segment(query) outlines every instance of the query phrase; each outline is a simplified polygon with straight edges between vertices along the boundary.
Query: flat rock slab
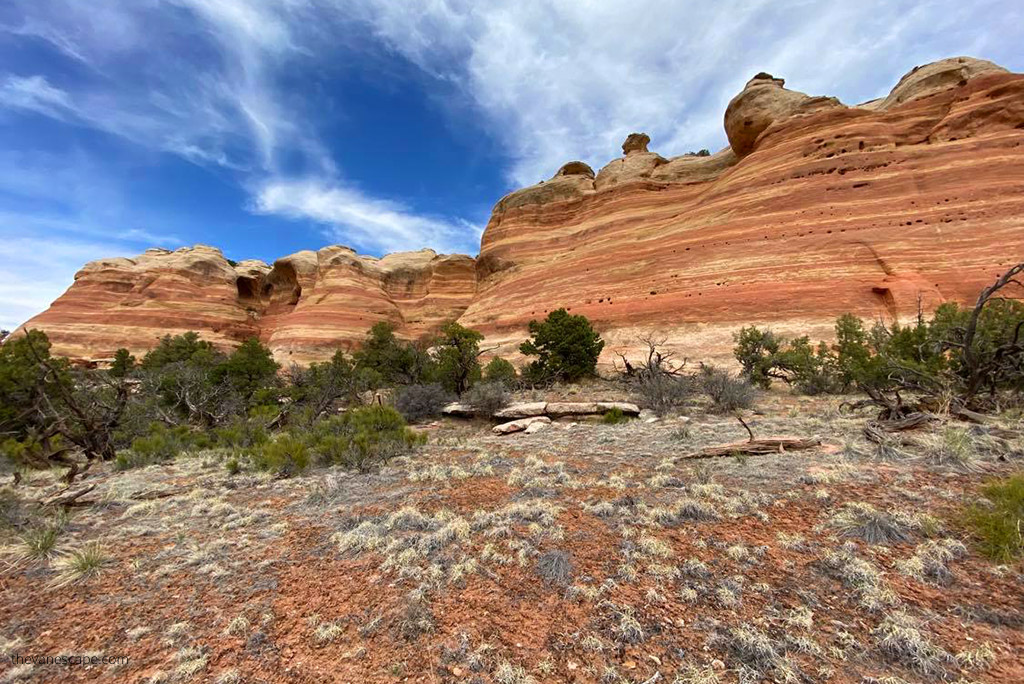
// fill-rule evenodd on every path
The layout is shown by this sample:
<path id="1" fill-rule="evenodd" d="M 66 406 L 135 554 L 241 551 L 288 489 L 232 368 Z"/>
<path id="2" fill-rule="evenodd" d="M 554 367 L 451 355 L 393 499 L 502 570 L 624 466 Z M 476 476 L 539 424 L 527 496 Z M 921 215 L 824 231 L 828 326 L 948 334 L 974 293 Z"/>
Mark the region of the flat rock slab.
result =
<path id="1" fill-rule="evenodd" d="M 597 402 L 598 407 L 600 408 L 602 413 L 615 409 L 619 409 L 623 414 L 633 416 L 639 415 L 640 409 L 636 404 L 628 402 Z"/>
<path id="2" fill-rule="evenodd" d="M 446 405 L 442 410 L 443 415 L 467 418 L 471 418 L 475 416 L 475 412 L 472 406 L 458 402 L 454 402 Z"/>
<path id="3" fill-rule="evenodd" d="M 549 427 L 550 422 L 540 421 L 534 421 L 524 430 L 524 434 L 533 434 Z"/>
<path id="4" fill-rule="evenodd" d="M 494 418 L 505 419 L 515 419 L 545 415 L 548 404 L 545 402 L 531 402 L 523 403 L 513 404 L 498 411 L 494 414 Z"/>
<path id="5" fill-rule="evenodd" d="M 599 407 L 597 402 L 548 402 L 546 413 L 551 416 L 583 415 L 594 415 L 604 412 Z"/>
<path id="6" fill-rule="evenodd" d="M 546 415 L 552 417 L 596 415 L 603 414 L 614 409 L 619 409 L 623 414 L 631 416 L 639 415 L 640 409 L 636 404 L 624 402 L 531 402 L 511 405 L 496 412 L 493 417 L 500 419 L 514 419 Z"/>
<path id="7" fill-rule="evenodd" d="M 550 418 L 543 416 L 533 416 L 522 418 L 494 426 L 492 430 L 495 434 L 502 435 L 523 431 L 535 424 L 547 424 L 551 422 Z"/>

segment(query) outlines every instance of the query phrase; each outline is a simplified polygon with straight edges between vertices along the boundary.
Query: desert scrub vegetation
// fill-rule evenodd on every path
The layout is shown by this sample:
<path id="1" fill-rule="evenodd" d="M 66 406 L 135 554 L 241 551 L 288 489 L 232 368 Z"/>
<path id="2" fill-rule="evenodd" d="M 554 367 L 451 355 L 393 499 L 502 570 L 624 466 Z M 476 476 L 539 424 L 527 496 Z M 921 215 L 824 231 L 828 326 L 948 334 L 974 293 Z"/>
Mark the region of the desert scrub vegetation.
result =
<path id="1" fill-rule="evenodd" d="M 439 417 L 445 405 L 455 401 L 456 396 L 438 383 L 433 383 L 422 385 L 412 385 L 399 388 L 395 393 L 394 400 L 394 406 L 405 419 L 411 422 L 416 422 Z"/>
<path id="2" fill-rule="evenodd" d="M 100 542 L 90 542 L 77 549 L 69 551 L 61 555 L 54 564 L 59 573 L 52 583 L 56 587 L 60 587 L 80 581 L 86 580 L 98 574 L 110 563 L 110 559 Z"/>
<path id="3" fill-rule="evenodd" d="M 967 555 L 967 548 L 963 543 L 955 539 L 948 538 L 939 540 L 930 540 L 918 546 L 911 557 L 902 561 L 897 561 L 896 567 L 904 574 L 924 582 L 942 585 L 949 585 L 953 580 L 954 576 L 948 566 L 949 562 L 962 558 Z"/>
<path id="4" fill-rule="evenodd" d="M 871 544 L 887 544 L 910 541 L 912 531 L 928 534 L 938 532 L 939 522 L 931 516 L 911 513 L 895 509 L 883 511 L 866 502 L 849 502 L 831 517 L 829 524 L 844 536 L 860 538 Z"/>
<path id="5" fill-rule="evenodd" d="M 860 606 L 870 611 L 880 611 L 899 604 L 899 596 L 888 587 L 880 570 L 869 561 L 858 556 L 856 546 L 848 542 L 838 550 L 826 552 L 821 563 L 828 573 L 840 580 L 844 587 L 853 591 Z"/>
<path id="6" fill-rule="evenodd" d="M 940 678 L 946 678 L 948 666 L 956 664 L 956 658 L 946 650 L 932 643 L 924 631 L 920 621 L 904 612 L 897 611 L 885 617 L 879 625 L 872 631 L 875 647 L 889 660 L 925 676 Z"/>
<path id="7" fill-rule="evenodd" d="M 989 558 L 998 562 L 1009 562 L 1024 555 L 1024 471 L 999 479 L 991 481 L 981 489 L 982 499 L 973 503 L 967 507 L 963 515 L 963 520 L 975 539 L 980 551 Z"/>
<path id="8" fill-rule="evenodd" d="M 749 408 L 753 405 L 755 397 L 754 387 L 746 379 L 734 377 L 728 371 L 710 366 L 702 366 L 699 375 L 699 380 L 702 390 L 710 399 L 712 403 L 712 411 L 718 413 L 732 413 L 738 410 Z"/>
<path id="9" fill-rule="evenodd" d="M 510 396 L 505 384 L 499 380 L 478 383 L 462 395 L 461 401 L 471 407 L 477 415 L 489 417 L 502 408 L 508 405 Z"/>

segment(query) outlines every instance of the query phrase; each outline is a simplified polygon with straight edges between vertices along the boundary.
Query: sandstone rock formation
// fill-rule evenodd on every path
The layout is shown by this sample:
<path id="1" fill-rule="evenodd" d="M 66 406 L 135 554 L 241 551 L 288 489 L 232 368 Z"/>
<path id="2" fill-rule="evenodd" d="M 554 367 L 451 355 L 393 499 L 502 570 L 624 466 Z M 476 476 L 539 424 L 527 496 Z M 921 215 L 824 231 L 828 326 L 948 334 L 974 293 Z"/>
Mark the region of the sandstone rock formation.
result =
<path id="1" fill-rule="evenodd" d="M 405 338 L 418 338 L 449 317 L 482 331 L 501 354 L 515 360 L 529 321 L 560 307 L 588 316 L 607 340 L 604 361 L 635 344 L 638 331 L 659 330 L 684 357 L 729 361 L 733 331 L 745 324 L 770 325 L 780 332 L 829 337 L 833 318 L 847 310 L 867 318 L 906 318 L 946 300 L 968 301 L 1004 267 L 1022 257 L 1024 242 L 1024 77 L 987 62 L 961 56 L 920 67 L 905 75 L 887 96 L 856 107 L 786 89 L 782 79 L 758 73 L 729 104 L 723 123 L 731 146 L 714 155 L 664 157 L 650 150 L 646 134 L 630 134 L 620 157 L 596 172 L 579 160 L 565 164 L 550 180 L 509 194 L 496 203 L 477 258 L 438 255 L 429 250 L 371 258 L 340 246 L 298 253 L 268 265 L 257 262 L 228 263 L 216 249 L 200 246 L 175 251 L 151 250 L 133 259 L 106 259 L 84 266 L 69 291 L 25 326 L 47 330 L 57 352 L 81 359 L 105 359 L 120 345 L 141 353 L 161 335 L 194 329 L 224 347 L 258 334 L 283 362 L 325 359 L 336 347 L 354 345 L 375 321 L 391 320 Z"/>

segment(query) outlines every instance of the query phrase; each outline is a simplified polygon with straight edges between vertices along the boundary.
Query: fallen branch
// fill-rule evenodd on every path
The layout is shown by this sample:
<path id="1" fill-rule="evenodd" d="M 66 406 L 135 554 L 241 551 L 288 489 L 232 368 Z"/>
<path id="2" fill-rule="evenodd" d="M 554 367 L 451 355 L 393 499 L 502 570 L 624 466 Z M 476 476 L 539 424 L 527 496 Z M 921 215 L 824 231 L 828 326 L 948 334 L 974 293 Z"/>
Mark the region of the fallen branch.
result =
<path id="1" fill-rule="evenodd" d="M 174 496 L 180 492 L 180 488 L 165 490 L 148 490 L 136 492 L 128 495 L 128 499 L 141 501 L 146 500 L 155 500 Z"/>
<path id="2" fill-rule="evenodd" d="M 903 418 L 890 420 L 880 420 L 870 421 L 868 425 L 880 430 L 890 433 L 916 429 L 938 419 L 931 414 L 920 412 L 915 412 Z"/>
<path id="3" fill-rule="evenodd" d="M 821 445 L 821 440 L 814 438 L 809 439 L 785 437 L 767 437 L 740 442 L 706 447 L 696 452 L 683 456 L 684 459 L 694 459 L 739 455 L 762 455 L 809 449 Z"/>
<path id="4" fill-rule="evenodd" d="M 58 506 L 68 507 L 76 505 L 85 505 L 87 502 L 76 502 L 79 498 L 95 489 L 96 485 L 92 484 L 73 492 L 67 493 L 68 489 L 63 490 L 62 492 L 52 498 L 41 503 L 45 507 Z"/>

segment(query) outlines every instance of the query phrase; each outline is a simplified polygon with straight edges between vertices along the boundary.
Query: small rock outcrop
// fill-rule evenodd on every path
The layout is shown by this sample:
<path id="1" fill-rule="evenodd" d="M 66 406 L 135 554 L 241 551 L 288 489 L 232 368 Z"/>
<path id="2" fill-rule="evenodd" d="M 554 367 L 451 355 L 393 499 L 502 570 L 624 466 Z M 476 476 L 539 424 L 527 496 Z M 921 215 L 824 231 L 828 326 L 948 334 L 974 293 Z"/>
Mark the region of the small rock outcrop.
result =
<path id="1" fill-rule="evenodd" d="M 518 419 L 497 425 L 492 428 L 494 434 L 502 435 L 525 431 L 536 424 L 546 424 L 551 422 L 550 418 L 543 416 L 534 416 Z"/>
<path id="2" fill-rule="evenodd" d="M 763 72 L 753 77 L 739 94 L 734 97 L 727 106 L 724 122 L 726 132 L 732 151 L 740 158 L 752 152 L 759 136 L 774 122 L 784 120 L 800 113 L 807 113 L 825 108 L 842 106 L 836 98 L 813 97 L 801 92 L 786 89 L 784 80 Z"/>

